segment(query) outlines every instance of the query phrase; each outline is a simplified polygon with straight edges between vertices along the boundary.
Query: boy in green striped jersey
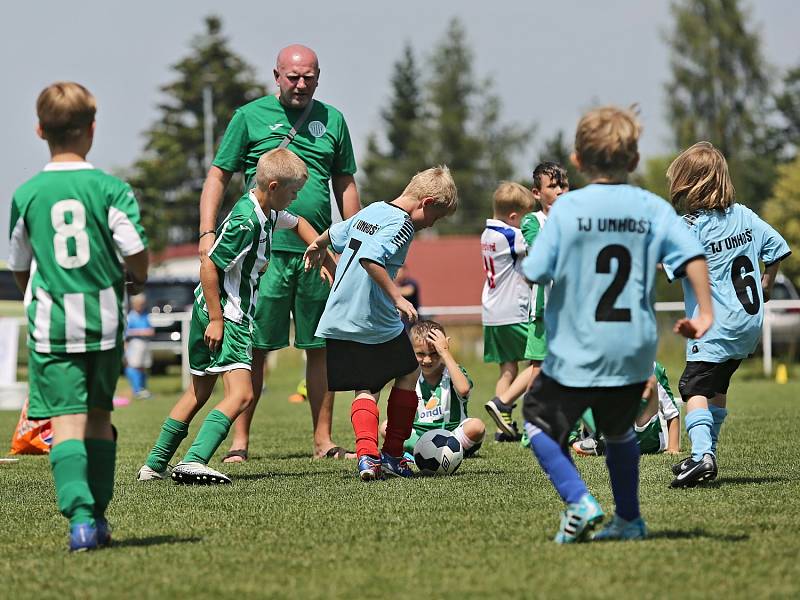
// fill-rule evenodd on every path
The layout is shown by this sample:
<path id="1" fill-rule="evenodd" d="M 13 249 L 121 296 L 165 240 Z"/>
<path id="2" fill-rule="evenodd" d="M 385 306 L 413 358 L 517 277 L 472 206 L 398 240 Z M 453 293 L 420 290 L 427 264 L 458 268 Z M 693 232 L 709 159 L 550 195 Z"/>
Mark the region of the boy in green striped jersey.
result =
<path id="1" fill-rule="evenodd" d="M 57 82 L 44 89 L 37 99 L 38 135 L 48 143 L 51 159 L 44 169 L 16 190 L 11 206 L 9 267 L 25 297 L 28 331 L 29 365 L 29 416 L 34 419 L 51 418 L 54 436 L 50 458 L 59 509 L 70 522 L 69 550 L 80 551 L 110 545 L 111 535 L 105 513 L 113 493 L 116 447 L 110 418 L 114 393 L 122 365 L 124 317 L 122 311 L 126 267 L 134 289 L 142 286 L 148 271 L 147 241 L 139 219 L 139 208 L 129 185 L 93 167 L 85 159 L 92 145 L 95 128 L 96 101 L 88 90 L 75 82 Z"/>
<path id="2" fill-rule="evenodd" d="M 306 166 L 298 156 L 283 147 L 263 154 L 257 163 L 256 186 L 241 198 L 215 232 L 216 238 L 207 255 L 201 260 L 200 283 L 196 290 L 188 343 L 192 384 L 174 406 L 162 427 L 156 443 L 138 474 L 139 481 L 165 479 L 170 473 L 175 482 L 205 484 L 231 483 L 229 477 L 207 466 L 208 462 L 227 435 L 232 422 L 253 400 L 251 377 L 253 320 L 255 313 L 259 281 L 269 262 L 273 230 L 292 229 L 307 243 L 311 243 L 318 235 L 307 221 L 284 210 L 294 199 L 308 177 Z M 187 434 L 189 423 L 210 397 L 217 378 L 221 373 L 225 390 L 223 399 L 206 417 L 192 445 L 180 463 L 173 470 L 167 464 Z M 327 267 L 334 268 L 329 257 Z"/>

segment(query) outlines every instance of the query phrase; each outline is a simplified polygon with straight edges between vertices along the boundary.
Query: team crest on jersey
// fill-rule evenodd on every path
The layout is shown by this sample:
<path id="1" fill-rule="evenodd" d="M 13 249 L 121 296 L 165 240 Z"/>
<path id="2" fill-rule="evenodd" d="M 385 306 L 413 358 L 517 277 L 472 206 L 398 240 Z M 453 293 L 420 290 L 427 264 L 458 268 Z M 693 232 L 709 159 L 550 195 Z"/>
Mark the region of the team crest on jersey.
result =
<path id="1" fill-rule="evenodd" d="M 309 123 L 308 128 L 309 131 L 314 137 L 319 138 L 323 136 L 327 132 L 325 125 L 321 122 L 316 120 Z"/>

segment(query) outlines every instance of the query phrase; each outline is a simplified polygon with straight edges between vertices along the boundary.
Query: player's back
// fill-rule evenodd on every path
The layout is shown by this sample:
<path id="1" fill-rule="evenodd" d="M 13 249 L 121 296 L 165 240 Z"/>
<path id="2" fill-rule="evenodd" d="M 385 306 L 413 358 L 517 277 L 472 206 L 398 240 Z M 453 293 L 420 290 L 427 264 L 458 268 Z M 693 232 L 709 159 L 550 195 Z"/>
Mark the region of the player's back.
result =
<path id="1" fill-rule="evenodd" d="M 520 229 L 510 226 L 499 219 L 487 219 L 486 227 L 481 236 L 481 250 L 484 269 L 486 277 L 482 293 L 482 321 L 484 325 L 503 325 L 527 322 L 529 317 L 531 291 L 520 271 L 521 262 L 526 252 L 526 245 Z"/>
<path id="2" fill-rule="evenodd" d="M 550 350 L 542 368 L 546 373 L 564 385 L 577 387 L 626 385 L 646 380 L 652 372 L 657 336 L 652 294 L 657 263 L 665 259 L 679 269 L 690 259 L 702 254 L 702 249 L 690 236 L 670 205 L 661 198 L 634 186 L 619 184 L 594 184 L 563 195 L 551 210 L 548 221 L 531 249 L 524 265 L 525 274 L 534 281 L 552 280 L 553 284 L 545 311 L 545 322 Z"/>
<path id="3" fill-rule="evenodd" d="M 684 221 L 705 249 L 708 264 L 715 323 L 701 339 L 687 342 L 687 360 L 719 362 L 732 358 L 744 358 L 753 351 L 757 343 L 763 321 L 763 293 L 760 281 L 759 261 L 769 264 L 779 261 L 789 254 L 788 245 L 776 231 L 745 206 L 734 204 L 725 210 L 699 211 L 684 216 Z M 687 315 L 694 315 L 697 310 L 697 302 L 690 284 L 684 280 L 683 284 Z"/>
<path id="4" fill-rule="evenodd" d="M 145 249 L 146 240 L 138 222 L 138 208 L 130 186 L 86 163 L 52 163 L 16 191 L 12 208 L 11 254 L 23 252 L 27 243 L 35 261 L 26 299 L 33 349 L 42 352 L 82 352 L 112 348 L 118 343 L 123 325 L 121 305 L 124 289 L 124 272 L 118 254 L 130 255 Z M 27 242 L 19 245 L 20 236 L 25 236 Z"/>

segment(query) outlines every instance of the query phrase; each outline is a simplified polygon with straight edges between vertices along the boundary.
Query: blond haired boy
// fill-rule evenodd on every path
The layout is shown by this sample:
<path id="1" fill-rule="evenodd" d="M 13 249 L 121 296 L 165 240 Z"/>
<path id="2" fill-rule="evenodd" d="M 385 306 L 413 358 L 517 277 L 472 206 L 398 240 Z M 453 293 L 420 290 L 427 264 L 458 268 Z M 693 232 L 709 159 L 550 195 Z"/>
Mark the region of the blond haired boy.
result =
<path id="1" fill-rule="evenodd" d="M 605 515 L 585 485 L 569 456 L 568 437 L 571 427 L 588 407 L 592 409 L 598 431 L 605 435 L 607 464 L 616 510 L 612 522 L 593 539 L 631 540 L 646 537 L 646 528 L 640 514 L 638 492 L 640 451 L 633 428 L 644 386 L 652 372 L 657 343 L 657 332 L 652 300 L 656 265 L 661 262 L 679 274 L 686 274 L 698 299 L 699 313 L 676 323 L 676 331 L 694 339 L 703 335 L 713 320 L 704 251 L 666 201 L 644 190 L 627 184 L 627 176 L 638 164 L 639 123 L 632 112 L 611 106 L 589 111 L 578 124 L 573 161 L 592 180 L 588 186 L 565 195 L 551 209 L 548 220 L 523 263 L 524 276 L 537 283 L 553 282 L 544 317 L 549 348 L 541 372 L 524 398 L 525 426 L 536 458 L 566 505 L 555 540 L 558 544 L 583 541 Z"/>
<path id="2" fill-rule="evenodd" d="M 414 176 L 400 197 L 390 202 L 374 202 L 349 219 L 332 226 L 308 247 L 305 256 L 309 264 L 317 264 L 325 255 L 328 246 L 341 255 L 332 289 L 316 333 L 327 340 L 327 367 L 329 390 L 334 391 L 356 391 L 351 410 L 351 421 L 355 432 L 359 476 L 362 481 L 383 479 L 384 475 L 408 477 L 413 474 L 403 454 L 403 443 L 410 437 L 418 400 L 415 389 L 419 372 L 417 359 L 399 314 L 414 322 L 417 318 L 416 310 L 403 296 L 393 280 L 404 262 L 415 232 L 433 225 L 437 220 L 453 213 L 458 204 L 456 187 L 448 168 L 441 166 L 423 171 Z M 382 451 L 378 450 L 379 413 L 377 403 L 380 390 L 393 378 L 395 382 L 388 399 L 386 432 Z"/>
<path id="3" fill-rule="evenodd" d="M 198 484 L 231 483 L 229 477 L 209 467 L 208 462 L 226 437 L 233 421 L 254 399 L 251 378 L 253 317 L 255 313 L 259 281 L 269 261 L 273 230 L 292 229 L 308 244 L 315 239 L 316 233 L 304 219 L 285 211 L 307 179 L 306 165 L 290 150 L 278 148 L 263 154 L 257 164 L 256 187 L 240 198 L 216 231 L 216 239 L 208 254 L 200 262 L 200 284 L 196 288 L 188 344 L 192 383 L 172 409 L 162 427 L 159 437 L 138 474 L 139 481 L 163 479 L 170 475 L 177 483 Z M 223 378 L 225 391 L 223 399 L 206 417 L 193 443 L 180 463 L 172 469 L 168 463 L 187 434 L 190 422 L 208 400 L 219 375 Z"/>
<path id="4" fill-rule="evenodd" d="M 110 545 L 111 533 L 105 514 L 113 493 L 116 449 L 111 422 L 112 401 L 122 362 L 124 320 L 123 305 L 126 269 L 135 289 L 140 287 L 146 278 L 148 264 L 147 241 L 140 223 L 138 206 L 130 186 L 85 162 L 95 133 L 96 100 L 84 86 L 73 82 L 57 82 L 44 89 L 37 99 L 38 135 L 47 142 L 52 159 L 41 172 L 17 189 L 12 200 L 8 266 L 24 294 L 28 321 L 29 375 L 29 415 L 35 419 L 52 418 L 54 437 L 50 458 L 59 509 L 70 522 L 69 549 L 75 552 Z"/>
<path id="5" fill-rule="evenodd" d="M 521 265 L 528 249 L 520 226 L 523 217 L 533 210 L 535 201 L 532 192 L 519 184 L 511 182 L 501 182 L 493 194 L 493 218 L 486 220 L 485 229 L 481 236 L 481 252 L 486 279 L 482 290 L 482 320 L 484 336 L 484 363 L 499 363 L 499 375 L 495 388 L 495 397 L 503 395 L 518 375 L 518 361 L 524 360 L 529 328 L 531 289 L 521 272 Z M 516 424 L 511 419 L 511 406 L 492 414 L 503 426 L 494 437 L 498 441 L 516 441 L 520 436 Z"/>

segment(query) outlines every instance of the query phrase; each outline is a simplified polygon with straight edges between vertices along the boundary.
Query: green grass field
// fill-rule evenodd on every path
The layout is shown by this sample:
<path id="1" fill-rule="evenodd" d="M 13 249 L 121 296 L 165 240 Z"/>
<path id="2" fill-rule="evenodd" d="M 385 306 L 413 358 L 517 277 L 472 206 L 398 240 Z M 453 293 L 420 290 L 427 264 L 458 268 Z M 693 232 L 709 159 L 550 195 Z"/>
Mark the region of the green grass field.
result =
<path id="1" fill-rule="evenodd" d="M 228 468 L 235 484 L 224 487 L 179 487 L 170 482 L 137 483 L 134 477 L 180 389 L 178 376 L 152 380 L 158 398 L 119 409 L 114 416 L 120 435 L 117 485 L 110 514 L 116 546 L 107 550 L 70 556 L 66 551 L 66 521 L 57 513 L 47 457 L 23 457 L 19 463 L 0 466 L 0 598 L 196 597 L 292 597 L 313 598 L 446 597 L 450 598 L 503 597 L 649 598 L 667 594 L 672 597 L 797 597 L 800 592 L 798 573 L 800 469 L 793 424 L 800 420 L 797 384 L 780 385 L 754 378 L 756 363 L 732 387 L 731 413 L 722 436 L 719 480 L 701 489 L 669 490 L 671 456 L 642 457 L 642 507 L 652 536 L 646 541 L 558 547 L 550 541 L 558 523 L 559 500 L 529 452 L 515 445 L 486 443 L 477 458 L 466 461 L 454 477 L 363 483 L 356 479 L 354 461 L 311 461 L 309 407 L 285 402 L 303 368 L 296 355 L 285 353 L 271 376 L 255 422 L 251 461 Z M 577 461 L 592 491 L 608 510 L 613 508 L 603 459 L 585 458 Z M 484 417 L 481 405 L 493 389 L 494 370 L 471 360 L 466 364 L 476 382 L 472 414 Z M 347 397 L 341 394 L 335 416 L 335 439 L 352 447 Z M 18 415 L 0 412 L 0 439 L 9 440 Z M 679 370 L 670 370 L 674 388 Z"/>

